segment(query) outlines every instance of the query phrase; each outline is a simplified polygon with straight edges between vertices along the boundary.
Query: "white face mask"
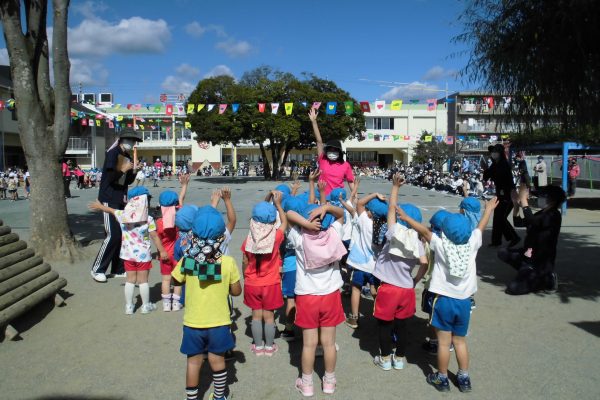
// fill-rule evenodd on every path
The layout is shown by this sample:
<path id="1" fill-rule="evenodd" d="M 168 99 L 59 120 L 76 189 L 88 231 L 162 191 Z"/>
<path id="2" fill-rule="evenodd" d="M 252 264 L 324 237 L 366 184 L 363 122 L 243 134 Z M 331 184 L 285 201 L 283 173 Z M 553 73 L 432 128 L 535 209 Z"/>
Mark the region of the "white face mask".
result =
<path id="1" fill-rule="evenodd" d="M 133 147 L 135 142 L 133 140 L 129 139 L 123 139 L 121 144 L 122 144 L 124 150 L 128 152 L 130 152 L 131 151 Z"/>
<path id="2" fill-rule="evenodd" d="M 327 152 L 326 155 L 328 160 L 333 161 L 334 161 L 338 160 L 339 156 L 340 155 L 336 152 Z"/>

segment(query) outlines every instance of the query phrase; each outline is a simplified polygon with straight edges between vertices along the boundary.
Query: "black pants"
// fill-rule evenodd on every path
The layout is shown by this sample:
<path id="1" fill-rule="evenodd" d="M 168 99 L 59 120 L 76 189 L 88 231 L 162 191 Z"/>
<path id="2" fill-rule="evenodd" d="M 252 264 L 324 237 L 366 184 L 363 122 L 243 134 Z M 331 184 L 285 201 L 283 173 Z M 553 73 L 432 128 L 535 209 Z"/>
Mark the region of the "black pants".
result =
<path id="1" fill-rule="evenodd" d="M 64 190 L 65 197 L 71 198 L 70 188 L 70 184 L 71 178 L 66 176 L 63 176 Z"/>
<path id="2" fill-rule="evenodd" d="M 499 199 L 499 203 L 494 211 L 492 233 L 492 244 L 499 245 L 502 243 L 502 236 L 504 236 L 507 241 L 511 241 L 519 237 L 514 229 L 507 219 L 508 216 L 514 207 L 510 200 Z"/>
<path id="3" fill-rule="evenodd" d="M 517 275 L 507 286 L 506 293 L 513 295 L 521 295 L 540 290 L 552 289 L 556 284 L 555 280 L 556 278 L 552 271 L 548 271 L 537 268 L 532 264 L 528 258 L 524 256 L 524 249 L 518 249 L 504 248 L 498 251 L 499 259 L 513 267 L 517 271 Z"/>
<path id="4" fill-rule="evenodd" d="M 576 179 L 574 179 L 568 178 L 567 193 L 569 197 L 573 197 L 575 195 L 576 191 L 576 185 L 577 187 L 576 181 L 577 183 Z"/>
<path id="5" fill-rule="evenodd" d="M 97 273 L 102 273 L 106 274 L 109 266 L 112 262 L 111 272 L 114 274 L 120 274 L 124 272 L 124 268 L 122 260 L 120 259 L 121 237 L 122 234 L 120 225 L 112 214 L 107 213 L 103 213 L 104 221 L 104 225 L 106 236 L 101 246 L 92 268 L 92 272 Z M 124 208 L 120 205 L 107 203 L 102 203 L 106 206 L 116 209 L 121 209 Z"/>
<path id="6" fill-rule="evenodd" d="M 407 324 L 407 319 L 396 319 L 393 321 L 384 321 L 378 319 L 379 333 L 379 339 L 381 355 L 387 357 L 392 353 L 393 342 L 394 336 L 396 340 L 396 348 L 395 355 L 399 357 L 404 357 L 408 339 Z"/>

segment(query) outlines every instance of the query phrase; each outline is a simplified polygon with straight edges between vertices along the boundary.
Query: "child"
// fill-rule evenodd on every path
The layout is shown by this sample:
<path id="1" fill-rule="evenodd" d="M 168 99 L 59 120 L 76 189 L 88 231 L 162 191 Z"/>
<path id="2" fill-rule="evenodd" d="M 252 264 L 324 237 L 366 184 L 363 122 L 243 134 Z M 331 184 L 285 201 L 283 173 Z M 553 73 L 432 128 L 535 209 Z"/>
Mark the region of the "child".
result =
<path id="1" fill-rule="evenodd" d="M 354 222 L 354 228 L 348 257 L 346 263 L 352 268 L 351 279 L 351 311 L 346 320 L 346 324 L 353 329 L 358 328 L 360 298 L 363 285 L 369 285 L 372 293 L 376 293 L 376 287 L 377 282 L 372 275 L 379 250 L 381 249 L 382 239 L 386 229 L 385 220 L 387 216 L 388 206 L 385 200 L 385 196 L 378 193 L 373 193 L 357 201 L 357 217 Z M 374 226 L 376 231 L 374 235 Z"/>
<path id="2" fill-rule="evenodd" d="M 449 391 L 448 368 L 451 342 L 454 346 L 459 368 L 457 375 L 459 390 L 463 392 L 471 392 L 471 381 L 468 373 L 469 357 L 465 338 L 469 325 L 471 306 L 469 297 L 477 291 L 477 283 L 475 259 L 482 242 L 482 232 L 485 228 L 493 211 L 498 204 L 498 199 L 492 198 L 486 205 L 485 212 L 476 230 L 470 231 L 470 222 L 464 215 L 452 214 L 443 220 L 441 237 L 431 231 L 410 217 L 398 207 L 399 216 L 421 235 L 429 243 L 436 256 L 429 290 L 436 294 L 432 308 L 431 325 L 435 328 L 438 341 L 438 372 L 427 375 L 427 381 L 439 391 Z"/>
<path id="3" fill-rule="evenodd" d="M 156 309 L 155 305 L 150 302 L 150 294 L 148 282 L 149 271 L 152 267 L 151 244 L 151 239 L 160 253 L 160 260 L 166 260 L 170 257 L 165 250 L 156 232 L 156 226 L 153 218 L 148 215 L 149 201 L 149 193 L 146 187 L 139 186 L 129 191 L 128 195 L 129 199 L 124 210 L 117 210 L 103 205 L 97 200 L 89 205 L 90 210 L 112 213 L 121 226 L 122 238 L 120 257 L 124 262 L 124 267 L 126 272 L 125 295 L 125 312 L 128 316 L 134 313 L 133 294 L 136 282 L 138 284 L 142 301 L 141 313 L 146 314 Z"/>
<path id="4" fill-rule="evenodd" d="M 225 363 L 224 353 L 234 347 L 234 340 L 230 328 L 232 322 L 229 314 L 228 295 L 237 296 L 241 294 L 240 276 L 234 259 L 221 253 L 220 247 L 224 240 L 225 224 L 219 212 L 209 205 L 198 209 L 195 214 L 192 229 L 191 241 L 183 256 L 172 273 L 175 284 L 186 284 L 183 335 L 180 351 L 187 356 L 186 385 L 187 400 L 197 400 L 200 371 L 206 355 L 213 374 L 213 388 L 212 399 L 226 399 L 231 396 L 227 393 L 227 371 Z"/>
<path id="5" fill-rule="evenodd" d="M 16 173 L 10 173 L 9 175 L 7 188 L 8 186 L 8 191 L 11 201 L 15 201 L 18 200 L 18 195 L 17 191 L 18 187 L 18 178 Z"/>
<path id="6" fill-rule="evenodd" d="M 281 280 L 279 273 L 281 265 L 280 247 L 284 240 L 284 233 L 287 228 L 287 219 L 281 206 L 282 193 L 274 190 L 273 197 L 274 205 L 264 201 L 256 205 L 253 209 L 250 224 L 250 231 L 241 248 L 243 259 L 244 281 L 244 303 L 252 309 L 252 316 L 251 329 L 254 342 L 251 349 L 254 354 L 258 356 L 264 355 L 271 356 L 279 349 L 274 342 L 276 331 L 273 311 L 283 306 Z M 281 220 L 281 226 L 276 226 L 278 212 Z M 263 343 L 263 319 L 264 323 L 264 346 Z"/>
<path id="7" fill-rule="evenodd" d="M 179 196 L 173 191 L 168 190 L 161 193 L 159 197 L 159 202 L 161 209 L 161 217 L 157 219 L 156 223 L 157 227 L 157 232 L 161 241 L 169 256 L 168 260 L 160 262 L 160 266 L 162 278 L 161 289 L 161 295 L 163 303 L 163 311 L 167 312 L 171 311 L 180 311 L 182 307 L 180 302 L 181 290 L 181 286 L 175 286 L 172 295 L 170 290 L 171 280 L 171 274 L 176 264 L 174 257 L 174 249 L 178 234 L 175 224 L 176 210 L 184 203 L 188 183 L 190 178 L 189 175 L 180 176 L 181 188 Z"/>
<path id="8" fill-rule="evenodd" d="M 289 231 L 288 238 L 295 248 L 297 262 L 296 285 L 295 289 L 296 299 L 296 315 L 295 324 L 303 330 L 302 377 L 296 380 L 295 387 L 304 396 L 309 397 L 314 395 L 313 376 L 315 353 L 319 339 L 324 351 L 325 374 L 323 378 L 323 393 L 333 394 L 336 388 L 335 369 L 337 354 L 336 355 L 335 338 L 336 326 L 343 322 L 345 318 L 341 302 L 340 289 L 343 283 L 338 262 L 346 252 L 341 240 L 341 232 L 343 213 L 341 208 L 327 204 L 322 206 L 308 205 L 302 211 L 302 217 L 294 210 L 287 211 L 288 221 L 297 225 Z"/>
<path id="9" fill-rule="evenodd" d="M 3 172 L 0 176 L 0 199 L 7 199 L 7 194 L 6 196 L 7 191 L 8 183 L 4 173 Z"/>
<path id="10" fill-rule="evenodd" d="M 379 332 L 380 354 L 374 358 L 374 364 L 383 370 L 389 371 L 392 367 L 397 370 L 403 369 L 405 352 L 408 339 L 406 322 L 409 318 L 413 317 L 416 311 L 415 286 L 421 279 L 427 270 L 427 261 L 424 248 L 415 231 L 396 221 L 396 207 L 390 206 L 388 210 L 386 240 L 383 248 L 379 254 L 373 273 L 375 277 L 381 281 L 376 300 L 373 314 L 378 322 Z M 395 205 L 397 201 L 399 188 L 404 183 L 404 179 L 399 173 L 393 176 L 393 185 L 389 203 Z M 420 221 L 421 217 L 420 209 L 411 204 L 403 204 L 399 207 L 414 219 Z M 421 266 L 415 278 L 411 274 L 418 259 Z M 392 353 L 393 338 L 396 339 L 395 353 Z"/>
<path id="11" fill-rule="evenodd" d="M 470 223 L 471 231 L 475 229 L 479 223 L 481 219 L 481 207 L 480 202 L 477 198 L 469 197 L 465 197 L 461 202 L 459 206 L 459 212 L 467 217 Z M 476 302 L 475 304 L 474 294 L 470 298 L 472 310 L 476 308 Z"/>

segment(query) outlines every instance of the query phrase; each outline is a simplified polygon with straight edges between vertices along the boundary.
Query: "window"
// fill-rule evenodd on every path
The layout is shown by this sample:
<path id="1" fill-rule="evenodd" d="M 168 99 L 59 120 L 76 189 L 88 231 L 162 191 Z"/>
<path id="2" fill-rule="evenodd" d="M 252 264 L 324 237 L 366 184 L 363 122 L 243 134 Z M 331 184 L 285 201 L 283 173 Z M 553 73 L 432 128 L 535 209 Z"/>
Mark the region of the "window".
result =
<path id="1" fill-rule="evenodd" d="M 372 162 L 377 160 L 377 152 L 375 151 L 349 151 L 345 154 L 347 154 L 347 160 L 350 162 Z"/>
<path id="2" fill-rule="evenodd" d="M 387 130 L 393 130 L 394 128 L 394 119 L 392 118 L 373 118 L 373 122 L 371 127 L 370 123 L 366 123 L 367 127 L 367 129 L 382 130 L 382 129 Z"/>
<path id="3" fill-rule="evenodd" d="M 370 118 L 368 117 L 366 118 L 365 119 L 365 125 L 366 129 L 374 129 L 373 126 L 373 122 L 374 118 Z"/>

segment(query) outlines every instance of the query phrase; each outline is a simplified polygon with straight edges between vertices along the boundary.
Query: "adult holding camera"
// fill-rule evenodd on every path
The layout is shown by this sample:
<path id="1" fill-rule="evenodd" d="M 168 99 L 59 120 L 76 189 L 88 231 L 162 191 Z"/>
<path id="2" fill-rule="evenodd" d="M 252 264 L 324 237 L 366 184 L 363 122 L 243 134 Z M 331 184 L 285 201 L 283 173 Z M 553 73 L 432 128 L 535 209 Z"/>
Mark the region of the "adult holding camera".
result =
<path id="1" fill-rule="evenodd" d="M 134 161 L 132 159 L 134 145 L 142 140 L 141 134 L 132 130 L 123 130 L 119 136 L 118 141 L 107 150 L 103 167 L 98 199 L 104 206 L 119 210 L 123 210 L 127 201 L 127 194 L 128 186 L 135 181 Z M 111 272 L 115 275 L 124 275 L 124 266 L 120 258 L 121 238 L 122 233 L 120 225 L 112 214 L 103 212 L 104 220 L 104 227 L 106 235 L 91 269 L 91 277 L 98 282 L 107 282 L 106 273 L 111 263 Z"/>
<path id="2" fill-rule="evenodd" d="M 491 179 L 494 183 L 496 192 L 496 196 L 499 202 L 494 211 L 492 233 L 492 240 L 489 246 L 494 247 L 502 245 L 502 235 L 509 243 L 509 247 L 516 245 L 520 239 L 513 227 L 508 221 L 508 216 L 512 210 L 513 206 L 511 194 L 515 189 L 512 172 L 505 154 L 505 150 L 503 144 L 496 144 L 488 148 L 492 162 L 491 166 L 484 171 L 483 178 L 486 181 Z"/>

